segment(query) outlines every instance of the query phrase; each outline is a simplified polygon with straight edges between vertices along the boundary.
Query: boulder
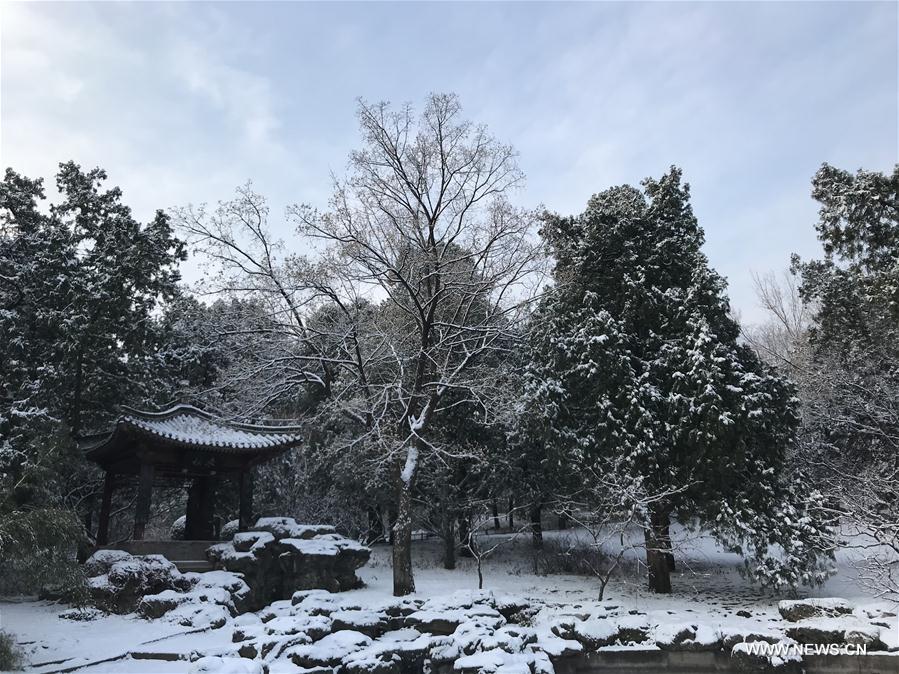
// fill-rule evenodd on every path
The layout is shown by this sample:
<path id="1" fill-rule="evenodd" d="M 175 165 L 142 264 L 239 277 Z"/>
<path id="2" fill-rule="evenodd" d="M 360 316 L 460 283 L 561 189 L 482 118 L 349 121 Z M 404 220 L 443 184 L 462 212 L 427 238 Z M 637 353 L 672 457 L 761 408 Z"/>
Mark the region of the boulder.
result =
<path id="1" fill-rule="evenodd" d="M 722 646 L 722 640 L 715 630 L 706 625 L 694 624 L 667 625 L 662 629 L 656 630 L 655 641 L 660 649 L 670 651 L 690 651 L 694 652 L 707 651 L 719 651 Z"/>
<path id="2" fill-rule="evenodd" d="M 839 625 L 830 625 L 808 622 L 789 627 L 784 631 L 788 636 L 800 644 L 837 644 L 841 645 L 845 644 L 845 629 Z"/>
<path id="3" fill-rule="evenodd" d="M 777 633 L 752 630 L 724 630 L 722 636 L 721 644 L 724 651 L 731 652 L 734 646 L 739 643 L 750 643 L 763 642 L 771 644 L 781 643 L 783 640 L 782 636 Z"/>
<path id="4" fill-rule="evenodd" d="M 859 628 L 847 629 L 844 633 L 844 640 L 846 645 L 857 646 L 865 646 L 868 651 L 877 651 L 888 650 L 888 646 L 881 638 L 880 630 L 875 626 L 871 626 L 866 628 Z"/>
<path id="5" fill-rule="evenodd" d="M 297 646 L 288 650 L 287 655 L 294 664 L 302 668 L 336 666 L 347 656 L 368 646 L 372 640 L 367 636 L 355 631 L 341 631 L 332 633 L 315 643 Z"/>
<path id="6" fill-rule="evenodd" d="M 157 594 L 169 590 L 184 590 L 190 587 L 190 581 L 184 578 L 173 564 L 160 555 L 133 556 L 126 552 L 115 550 L 99 550 L 87 560 L 84 566 L 88 578 L 87 585 L 93 604 L 97 607 L 110 612 L 121 614 L 133 612 L 144 596 Z"/>
<path id="7" fill-rule="evenodd" d="M 87 577 L 92 577 L 107 574 L 110 569 L 116 562 L 132 558 L 131 554 L 122 550 L 103 549 L 95 551 L 85 562 L 82 569 Z"/>
<path id="8" fill-rule="evenodd" d="M 207 550 L 207 557 L 216 568 L 242 574 L 250 589 L 247 601 L 252 610 L 258 610 L 276 601 L 293 597 L 299 591 L 318 589 L 336 592 L 356 588 L 362 584 L 355 572 L 368 561 L 371 550 L 357 542 L 334 533 L 333 527 L 325 525 L 299 525 L 291 518 L 260 518 L 252 531 L 236 533 L 230 542 L 214 545 Z"/>
<path id="9" fill-rule="evenodd" d="M 564 639 L 572 639 L 581 643 L 586 650 L 592 651 L 607 646 L 617 644 L 642 643 L 649 639 L 649 626 L 647 622 L 638 616 L 627 616 L 615 619 L 611 618 L 593 618 L 583 621 L 573 621 L 569 623 L 570 629 L 552 630 L 556 635 Z"/>
<path id="10" fill-rule="evenodd" d="M 83 566 L 88 577 L 87 584 L 93 605 L 106 611 L 122 614 L 136 611 L 145 618 L 152 619 L 168 616 L 181 624 L 220 623 L 221 611 L 215 608 L 201 616 L 195 611 L 191 618 L 186 608 L 177 616 L 169 615 L 187 604 L 220 607 L 229 615 L 237 615 L 247 610 L 250 590 L 241 577 L 233 573 L 221 571 L 202 573 L 180 573 L 172 562 L 159 555 L 135 556 L 121 550 L 98 550 Z"/>
<path id="11" fill-rule="evenodd" d="M 222 526 L 220 533 L 219 540 L 226 541 L 230 540 L 235 534 L 239 532 L 239 520 L 231 520 Z"/>
<path id="12" fill-rule="evenodd" d="M 353 630 L 374 638 L 379 636 L 386 631 L 387 623 L 387 615 L 369 610 L 340 610 L 331 613 L 330 617 L 333 622 L 332 631 Z"/>
<path id="13" fill-rule="evenodd" d="M 316 525 L 298 524 L 293 518 L 285 517 L 267 517 L 259 518 L 253 527 L 251 531 L 263 531 L 271 533 L 276 539 L 287 538 L 310 539 L 318 535 L 335 534 L 335 528 L 330 525 Z"/>
<path id="14" fill-rule="evenodd" d="M 173 540 L 184 540 L 185 531 L 186 529 L 186 516 L 182 515 L 173 522 L 170 528 L 170 538 Z"/>
<path id="15" fill-rule="evenodd" d="M 843 599 L 835 598 L 812 598 L 800 600 L 786 600 L 778 602 L 778 610 L 783 618 L 790 622 L 797 622 L 805 619 L 817 617 L 835 617 L 852 613 L 853 607 Z"/>
<path id="16" fill-rule="evenodd" d="M 761 650 L 758 644 L 750 642 L 740 642 L 735 645 L 731 651 L 731 658 L 738 671 L 757 672 L 779 672 L 800 674 L 803 670 L 801 656 L 797 653 L 790 653 L 783 651 L 777 653 L 773 650 Z"/>

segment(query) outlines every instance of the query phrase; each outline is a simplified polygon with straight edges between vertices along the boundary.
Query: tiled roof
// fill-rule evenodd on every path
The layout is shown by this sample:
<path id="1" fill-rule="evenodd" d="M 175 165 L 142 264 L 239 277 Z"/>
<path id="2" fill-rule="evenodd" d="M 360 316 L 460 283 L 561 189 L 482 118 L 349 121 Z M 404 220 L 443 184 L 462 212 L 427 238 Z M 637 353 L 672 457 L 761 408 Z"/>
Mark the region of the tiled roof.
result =
<path id="1" fill-rule="evenodd" d="M 148 412 L 125 408 L 125 414 L 118 419 L 114 427 L 109 433 L 95 435 L 82 445 L 88 452 L 104 451 L 120 432 L 132 429 L 142 434 L 149 434 L 164 440 L 193 446 L 199 449 L 216 450 L 232 453 L 249 453 L 282 448 L 299 444 L 301 440 L 298 428 L 284 426 L 243 424 L 220 419 L 189 405 L 178 405 L 161 412 Z"/>

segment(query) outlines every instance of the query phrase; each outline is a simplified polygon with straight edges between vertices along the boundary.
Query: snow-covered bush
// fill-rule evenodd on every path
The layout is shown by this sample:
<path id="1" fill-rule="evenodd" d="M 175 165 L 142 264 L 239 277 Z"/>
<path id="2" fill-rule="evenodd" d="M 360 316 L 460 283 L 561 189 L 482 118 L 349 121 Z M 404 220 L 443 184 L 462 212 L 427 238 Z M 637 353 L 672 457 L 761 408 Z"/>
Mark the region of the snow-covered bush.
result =
<path id="1" fill-rule="evenodd" d="M 610 562 L 609 556 L 600 549 L 587 542 L 562 538 L 564 539 L 545 539 L 541 549 L 537 554 L 538 571 L 547 574 L 566 574 L 593 575 L 596 569 L 602 568 Z"/>

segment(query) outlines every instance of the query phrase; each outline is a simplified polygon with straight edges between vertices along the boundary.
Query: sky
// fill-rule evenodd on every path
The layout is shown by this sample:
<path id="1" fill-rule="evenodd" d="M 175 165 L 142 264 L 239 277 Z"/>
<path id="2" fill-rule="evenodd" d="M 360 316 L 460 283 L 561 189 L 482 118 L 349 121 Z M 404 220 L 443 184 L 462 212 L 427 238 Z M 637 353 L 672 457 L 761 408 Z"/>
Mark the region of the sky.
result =
<path id="1" fill-rule="evenodd" d="M 820 253 L 814 230 L 817 208 L 810 196 L 810 179 L 823 161 L 848 169 L 890 170 L 899 160 L 899 3 L 891 2 L 473 3 L 14 3 L 0 3 L 0 164 L 52 184 L 58 162 L 73 159 L 84 167 L 103 166 L 140 218 L 147 221 L 156 209 L 228 199 L 248 179 L 271 201 L 273 229 L 295 250 L 304 246 L 281 216 L 290 203 L 327 207 L 332 175 L 345 172 L 348 153 L 360 144 L 354 109 L 358 98 L 421 105 L 429 92 L 456 92 L 468 117 L 517 149 L 528 182 L 512 197 L 516 204 L 570 214 L 581 213 L 592 193 L 662 173 L 672 164 L 680 166 L 692 188 L 694 209 L 705 232 L 709 262 L 728 279 L 732 305 L 747 323 L 763 319 L 754 295 L 752 274 L 786 269 L 791 252 L 807 257 Z M 189 281 L 201 274 L 193 261 L 184 274 Z"/>

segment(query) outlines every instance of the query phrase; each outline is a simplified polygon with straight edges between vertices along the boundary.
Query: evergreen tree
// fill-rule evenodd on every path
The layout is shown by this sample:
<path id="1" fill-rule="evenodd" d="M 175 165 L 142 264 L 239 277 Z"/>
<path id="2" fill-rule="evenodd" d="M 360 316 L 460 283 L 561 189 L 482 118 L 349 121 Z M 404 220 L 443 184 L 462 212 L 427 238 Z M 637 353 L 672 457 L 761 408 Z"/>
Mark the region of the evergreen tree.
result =
<path id="1" fill-rule="evenodd" d="M 121 402 L 141 403 L 150 396 L 146 371 L 148 356 L 158 348 L 158 331 L 154 313 L 160 302 L 177 295 L 178 263 L 184 256 L 182 245 L 172 234 L 167 217 L 160 211 L 146 227 L 139 224 L 122 202 L 119 188 L 103 189 L 106 174 L 100 168 L 85 172 L 72 162 L 61 164 L 56 180 L 62 201 L 43 209 L 45 196 L 41 180 L 31 180 L 8 168 L 0 187 L 0 521 L 4 532 L 21 530 L 8 525 L 30 508 L 78 510 L 88 514 L 97 480 L 73 444 L 73 436 L 112 415 Z M 0 543 L 0 559 L 16 545 L 7 535 Z M 56 534 L 46 539 L 64 540 Z M 59 517 L 54 522 L 75 520 Z"/>
<path id="2" fill-rule="evenodd" d="M 710 526 L 729 548 L 740 551 L 752 547 L 756 575 L 775 584 L 821 580 L 819 562 L 826 538 L 809 511 L 820 505 L 818 495 L 797 491 L 797 483 L 784 473 L 784 451 L 794 442 L 798 420 L 793 388 L 738 341 L 739 328 L 730 315 L 724 280 L 710 267 L 701 249 L 704 236 L 689 204 L 689 188 L 674 167 L 659 180 L 644 180 L 642 192 L 629 186 L 612 188 L 593 197 L 582 215 L 567 218 L 548 216 L 543 232 L 555 255 L 554 287 L 535 316 L 532 337 L 533 360 L 528 375 L 529 436 L 544 444 L 547 464 L 583 465 L 609 477 L 609 484 L 628 484 L 626 508 L 640 508 L 644 526 L 650 589 L 670 593 L 671 542 L 668 530 L 673 517 Z M 776 546 L 786 554 L 768 554 Z"/>
<path id="3" fill-rule="evenodd" d="M 896 449 L 899 438 L 899 415 L 895 403 L 899 390 L 899 186 L 899 165 L 890 174 L 862 170 L 852 173 L 824 164 L 814 176 L 812 195 L 820 204 L 817 232 L 825 253 L 824 259 L 803 262 L 794 256 L 793 271 L 801 276 L 800 296 L 814 312 L 809 337 L 811 356 L 800 375 L 803 386 L 803 458 L 817 464 L 828 492 L 840 503 L 847 526 L 860 535 L 867 569 L 863 575 L 881 593 L 899 594 L 896 572 L 899 535 L 895 522 L 899 521 L 899 460 Z"/>

